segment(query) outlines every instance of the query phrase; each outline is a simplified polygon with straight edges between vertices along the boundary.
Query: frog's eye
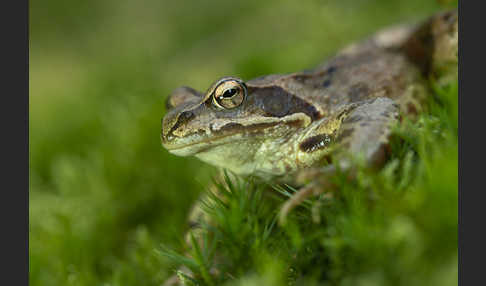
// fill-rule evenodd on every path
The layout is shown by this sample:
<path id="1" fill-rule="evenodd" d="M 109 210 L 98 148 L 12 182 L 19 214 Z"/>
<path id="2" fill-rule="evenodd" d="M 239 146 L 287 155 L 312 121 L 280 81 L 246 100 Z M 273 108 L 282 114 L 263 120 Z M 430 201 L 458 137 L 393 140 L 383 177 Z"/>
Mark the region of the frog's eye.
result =
<path id="1" fill-rule="evenodd" d="M 247 92 L 246 87 L 244 83 L 231 79 L 233 80 L 224 81 L 219 84 L 215 89 L 213 99 L 213 103 L 216 107 L 224 109 L 231 109 L 240 106 L 244 100 Z"/>

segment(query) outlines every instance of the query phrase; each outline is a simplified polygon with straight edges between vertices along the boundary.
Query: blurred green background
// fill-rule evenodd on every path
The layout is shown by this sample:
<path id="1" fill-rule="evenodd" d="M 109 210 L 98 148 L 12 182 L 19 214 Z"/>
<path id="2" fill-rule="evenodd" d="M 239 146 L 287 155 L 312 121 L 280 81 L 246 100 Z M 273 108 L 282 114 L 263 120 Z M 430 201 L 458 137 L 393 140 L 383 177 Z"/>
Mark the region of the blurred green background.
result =
<path id="1" fill-rule="evenodd" d="M 287 73 L 313 67 L 349 42 L 363 37 L 381 27 L 406 21 L 420 20 L 441 8 L 437 1 L 409 0 L 389 0 L 235 1 L 86 0 L 82 1 L 30 0 L 30 116 L 29 265 L 31 285 L 159 285 L 174 271 L 174 263 L 154 254 L 154 249 L 163 244 L 177 248 L 181 245 L 185 217 L 191 205 L 208 183 L 215 169 L 192 158 L 183 158 L 170 155 L 160 145 L 159 133 L 165 98 L 176 86 L 187 85 L 203 91 L 219 76 L 234 75 L 246 79 L 270 73 Z"/>

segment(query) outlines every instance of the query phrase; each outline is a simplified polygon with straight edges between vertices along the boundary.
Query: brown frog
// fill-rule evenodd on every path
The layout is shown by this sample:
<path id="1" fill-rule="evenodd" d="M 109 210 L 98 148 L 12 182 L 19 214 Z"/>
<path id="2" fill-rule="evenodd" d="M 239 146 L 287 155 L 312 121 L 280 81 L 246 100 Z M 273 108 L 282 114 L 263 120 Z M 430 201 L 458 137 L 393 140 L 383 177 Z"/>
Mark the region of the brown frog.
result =
<path id="1" fill-rule="evenodd" d="M 428 94 L 428 78 L 434 78 L 440 84 L 457 79 L 458 48 L 458 15 L 456 10 L 437 14 L 419 25 L 404 25 L 386 29 L 363 41 L 349 46 L 315 69 L 297 73 L 268 75 L 246 81 L 235 77 L 225 77 L 216 81 L 204 94 L 186 86 L 176 89 L 167 100 L 168 113 L 163 117 L 161 138 L 163 146 L 173 154 L 183 156 L 193 155 L 206 162 L 229 170 L 240 175 L 255 175 L 262 178 L 295 183 L 300 173 L 314 174 L 319 173 L 318 179 L 306 184 L 284 204 L 280 213 L 280 222 L 284 224 L 287 213 L 307 197 L 320 193 L 330 187 L 325 178 L 333 174 L 336 168 L 351 170 L 353 159 L 360 157 L 371 165 L 383 163 L 384 149 L 392 126 L 397 123 L 400 115 L 413 116 L 422 110 L 421 104 Z M 191 216 L 191 225 L 197 225 L 197 221 L 203 218 L 197 204 Z M 178 283 L 174 276 L 166 285 Z"/>
<path id="2" fill-rule="evenodd" d="M 267 179 L 291 181 L 299 171 L 315 166 L 325 165 L 331 154 L 335 162 L 327 168 L 329 174 L 337 163 L 344 169 L 349 168 L 351 158 L 361 155 L 372 165 L 383 160 L 383 147 L 387 142 L 391 127 L 397 120 L 399 114 L 415 114 L 421 110 L 421 103 L 427 95 L 427 77 L 457 78 L 458 46 L 458 19 L 457 10 L 438 14 L 418 26 L 399 26 L 386 29 L 359 43 L 351 45 L 323 64 L 311 70 L 289 74 L 277 74 L 264 76 L 247 81 L 234 77 L 225 77 L 216 81 L 204 94 L 186 86 L 176 89 L 167 100 L 168 113 L 163 117 L 161 137 L 163 146 L 173 154 L 183 156 L 193 155 L 206 162 L 229 170 L 240 175 L 254 175 Z M 316 186 L 311 184 L 289 200 L 283 208 L 283 217 L 294 206 L 313 193 Z"/>

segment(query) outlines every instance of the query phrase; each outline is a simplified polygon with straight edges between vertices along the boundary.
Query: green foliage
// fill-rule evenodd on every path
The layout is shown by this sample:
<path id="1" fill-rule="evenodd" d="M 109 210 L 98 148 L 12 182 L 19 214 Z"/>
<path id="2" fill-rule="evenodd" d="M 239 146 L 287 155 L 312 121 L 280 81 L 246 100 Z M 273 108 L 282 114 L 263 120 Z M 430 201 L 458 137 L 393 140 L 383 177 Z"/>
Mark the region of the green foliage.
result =
<path id="1" fill-rule="evenodd" d="M 42 2 L 30 1 L 30 101 L 29 280 L 32 285 L 161 285 L 183 262 L 198 274 L 196 279 L 202 283 L 217 285 L 222 281 L 231 285 L 281 285 L 291 282 L 307 285 L 319 282 L 333 284 L 403 284 L 408 283 L 445 285 L 456 278 L 457 182 L 457 86 L 436 88 L 437 101 L 417 123 L 406 122 L 396 130 L 391 162 L 379 173 L 364 169 L 354 183 L 337 176 L 342 191 L 331 200 L 312 200 L 292 213 L 286 228 L 275 225 L 275 216 L 282 200 L 276 191 L 268 192 L 255 182 L 237 180 L 225 191 L 227 203 L 208 204 L 208 213 L 216 218 L 217 224 L 208 228 L 207 239 L 191 259 L 183 258 L 186 215 L 199 194 L 207 188 L 215 169 L 192 158 L 181 158 L 169 154 L 160 145 L 159 133 L 165 98 L 176 87 L 187 84 L 204 91 L 212 81 L 223 75 L 236 75 L 248 78 L 268 73 L 285 73 L 312 67 L 344 45 L 386 25 L 423 18 L 440 8 L 435 1 L 274 1 L 115 1 L 111 0 L 74 2 L 50 0 Z M 316 203 L 322 223 L 316 225 L 309 219 Z M 213 265 L 225 269 L 219 276 L 211 272 Z"/>

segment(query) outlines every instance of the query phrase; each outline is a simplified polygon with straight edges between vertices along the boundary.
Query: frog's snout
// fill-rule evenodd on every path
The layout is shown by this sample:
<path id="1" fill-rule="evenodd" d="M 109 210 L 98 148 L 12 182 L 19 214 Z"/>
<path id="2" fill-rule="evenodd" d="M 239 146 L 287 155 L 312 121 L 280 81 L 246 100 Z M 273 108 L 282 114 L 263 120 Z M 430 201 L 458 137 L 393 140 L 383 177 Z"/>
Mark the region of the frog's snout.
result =
<path id="1" fill-rule="evenodd" d="M 199 105 L 202 98 L 203 94 L 187 86 L 182 86 L 172 91 L 168 96 L 165 102 L 167 113 L 162 120 L 161 140 L 163 145 L 166 147 L 172 141 L 185 135 L 187 123 L 195 117 L 194 112 L 190 110 L 193 109 Z"/>
<path id="2" fill-rule="evenodd" d="M 180 112 L 179 110 L 172 110 L 163 117 L 162 122 L 162 127 L 161 136 L 162 144 L 166 144 L 174 140 L 175 138 L 184 136 L 185 125 L 195 117 L 194 113 L 190 110 Z"/>
<path id="3" fill-rule="evenodd" d="M 161 138 L 162 144 L 166 144 L 169 140 L 169 131 L 171 130 L 172 124 L 171 125 L 172 120 L 167 116 L 169 115 L 165 115 L 162 119 Z"/>

